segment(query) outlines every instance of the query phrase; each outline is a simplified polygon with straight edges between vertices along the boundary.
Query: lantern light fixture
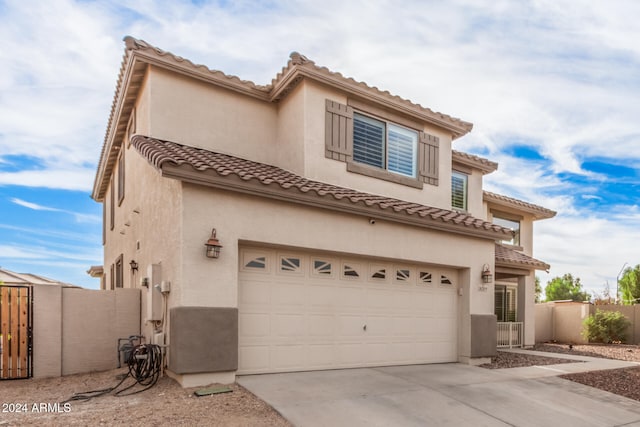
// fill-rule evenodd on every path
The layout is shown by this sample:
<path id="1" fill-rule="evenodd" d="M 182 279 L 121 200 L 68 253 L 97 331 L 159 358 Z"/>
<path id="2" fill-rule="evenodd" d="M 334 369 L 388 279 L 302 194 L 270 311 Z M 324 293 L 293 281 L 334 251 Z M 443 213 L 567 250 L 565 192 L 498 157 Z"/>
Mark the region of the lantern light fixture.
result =
<path id="1" fill-rule="evenodd" d="M 491 283 L 493 280 L 493 275 L 491 272 L 490 267 L 488 264 L 484 264 L 481 276 L 484 283 Z"/>
<path id="2" fill-rule="evenodd" d="M 139 267 L 137 262 L 135 260 L 131 260 L 129 264 L 132 271 L 137 272 Z"/>
<path id="3" fill-rule="evenodd" d="M 220 250 L 222 246 L 216 236 L 216 230 L 217 229 L 213 228 L 211 233 L 211 237 L 209 239 L 205 244 L 206 248 L 206 256 L 209 258 L 219 258 Z"/>

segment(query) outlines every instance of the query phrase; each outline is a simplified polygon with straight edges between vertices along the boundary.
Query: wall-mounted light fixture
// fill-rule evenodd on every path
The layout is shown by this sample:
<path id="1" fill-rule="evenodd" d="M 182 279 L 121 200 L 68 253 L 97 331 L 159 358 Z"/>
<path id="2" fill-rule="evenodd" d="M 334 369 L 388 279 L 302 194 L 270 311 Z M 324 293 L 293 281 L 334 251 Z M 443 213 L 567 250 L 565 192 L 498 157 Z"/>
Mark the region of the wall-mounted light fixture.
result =
<path id="1" fill-rule="evenodd" d="M 219 241 L 216 237 L 216 230 L 214 227 L 212 230 L 211 236 L 205 244 L 206 248 L 206 256 L 210 258 L 218 258 L 220 254 L 220 250 L 222 246 Z"/>
<path id="2" fill-rule="evenodd" d="M 132 271 L 138 271 L 139 265 L 138 267 L 138 263 L 134 260 L 131 260 L 129 264 Z"/>
<path id="3" fill-rule="evenodd" d="M 488 264 L 484 264 L 481 276 L 484 283 L 491 283 L 493 280 L 493 275 L 491 272 L 490 267 Z"/>

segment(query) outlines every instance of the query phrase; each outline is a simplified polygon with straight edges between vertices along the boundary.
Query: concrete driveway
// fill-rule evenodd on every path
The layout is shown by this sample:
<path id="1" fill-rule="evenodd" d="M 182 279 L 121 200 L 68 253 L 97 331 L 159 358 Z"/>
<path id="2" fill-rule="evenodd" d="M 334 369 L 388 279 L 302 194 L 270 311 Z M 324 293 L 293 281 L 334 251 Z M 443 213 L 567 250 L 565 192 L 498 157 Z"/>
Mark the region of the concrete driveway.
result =
<path id="1" fill-rule="evenodd" d="M 640 426 L 640 402 L 555 377 L 550 369 L 539 369 L 540 375 L 533 375 L 534 370 L 491 370 L 454 363 L 446 364 L 404 366 L 242 376 L 236 381 L 270 405 L 296 426 L 547 426 Z"/>

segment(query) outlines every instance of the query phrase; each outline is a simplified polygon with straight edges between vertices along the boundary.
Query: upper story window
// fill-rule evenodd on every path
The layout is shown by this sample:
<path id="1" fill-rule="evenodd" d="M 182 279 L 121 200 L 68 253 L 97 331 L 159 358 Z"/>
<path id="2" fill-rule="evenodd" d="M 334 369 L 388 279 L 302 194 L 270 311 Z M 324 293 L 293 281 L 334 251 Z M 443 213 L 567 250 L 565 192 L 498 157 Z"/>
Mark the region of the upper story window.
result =
<path id="1" fill-rule="evenodd" d="M 439 137 L 418 130 L 424 127 L 424 123 L 354 100 L 350 100 L 350 105 L 346 105 L 326 99 L 325 157 L 345 162 L 348 171 L 421 189 L 424 183 L 438 186 L 439 176 Z M 356 106 L 358 112 L 353 111 Z"/>
<path id="2" fill-rule="evenodd" d="M 503 240 L 502 243 L 508 244 L 516 246 L 520 246 L 520 221 L 514 218 L 507 218 L 499 214 L 493 213 L 493 223 L 512 230 L 514 233 L 514 237 L 509 240 Z"/>
<path id="3" fill-rule="evenodd" d="M 416 157 L 418 133 L 395 124 L 379 120 L 354 112 L 353 121 L 353 161 L 387 170 L 391 172 L 410 177 L 416 177 Z"/>
<path id="4" fill-rule="evenodd" d="M 122 147 L 120 153 L 118 160 L 117 182 L 118 198 L 118 207 L 122 202 L 125 195 L 125 176 L 124 151 Z"/>
<path id="5" fill-rule="evenodd" d="M 468 189 L 468 175 L 456 171 L 452 171 L 451 194 L 451 204 L 453 209 L 457 209 L 467 211 Z"/>

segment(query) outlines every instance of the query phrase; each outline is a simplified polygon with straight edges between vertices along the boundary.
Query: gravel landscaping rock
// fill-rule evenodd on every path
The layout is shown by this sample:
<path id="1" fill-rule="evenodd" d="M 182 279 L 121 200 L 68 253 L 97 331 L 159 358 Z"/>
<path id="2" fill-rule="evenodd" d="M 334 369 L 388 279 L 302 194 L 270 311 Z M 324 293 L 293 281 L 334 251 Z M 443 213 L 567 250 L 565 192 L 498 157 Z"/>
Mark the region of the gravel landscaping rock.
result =
<path id="1" fill-rule="evenodd" d="M 559 377 L 640 401 L 640 367 L 587 372 L 564 375 Z M 532 350 L 553 353 L 571 354 L 583 356 L 597 357 L 627 361 L 640 362 L 640 346 L 634 345 L 612 344 L 597 344 L 575 345 L 552 343 L 537 344 Z M 576 362 L 566 359 L 558 359 L 550 357 L 541 357 L 530 354 L 499 352 L 498 356 L 492 359 L 492 364 L 480 365 L 486 368 L 495 369 Z"/>
<path id="2" fill-rule="evenodd" d="M 491 358 L 491 363 L 478 366 L 489 369 L 497 369 L 548 365 L 566 363 L 575 363 L 580 361 L 549 357 L 544 357 L 531 354 L 513 353 L 498 351 L 498 355 Z"/>
<path id="3" fill-rule="evenodd" d="M 183 389 L 178 383 L 167 377 L 163 377 L 150 389 L 130 396 L 118 397 L 111 394 L 93 398 L 88 401 L 72 401 L 65 405 L 61 403 L 78 393 L 111 387 L 118 383 L 118 375 L 124 373 L 126 369 L 56 378 L 0 381 L 0 426 L 46 425 L 51 426 L 99 425 L 120 426 L 173 425 L 196 426 L 291 426 L 288 422 L 264 402 L 237 384 L 230 385 L 232 392 L 198 397 L 193 392 L 205 387 Z M 134 382 L 130 377 L 124 385 Z M 142 387 L 137 386 L 128 391 L 134 391 Z"/>

